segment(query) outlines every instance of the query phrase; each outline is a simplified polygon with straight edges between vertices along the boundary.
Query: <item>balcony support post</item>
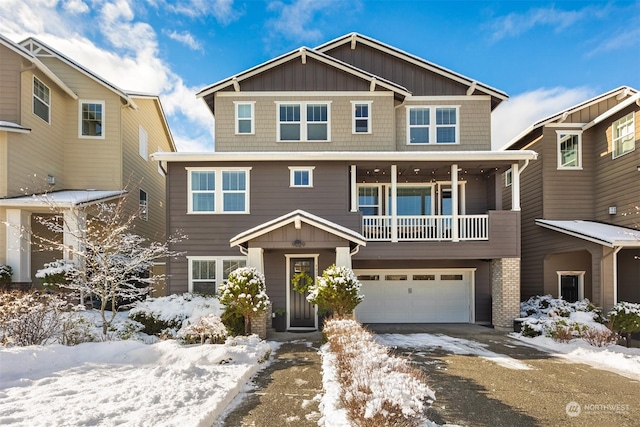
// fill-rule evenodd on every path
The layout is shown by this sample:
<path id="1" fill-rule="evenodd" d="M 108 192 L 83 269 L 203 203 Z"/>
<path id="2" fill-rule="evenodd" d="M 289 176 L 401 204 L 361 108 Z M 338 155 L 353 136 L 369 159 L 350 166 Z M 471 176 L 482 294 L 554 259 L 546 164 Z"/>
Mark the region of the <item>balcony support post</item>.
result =
<path id="1" fill-rule="evenodd" d="M 451 164 L 451 174 L 452 212 L 452 242 L 459 242 L 459 229 L 458 225 L 459 199 L 458 176 L 458 164 Z"/>
<path id="2" fill-rule="evenodd" d="M 515 162 L 512 166 L 512 186 L 511 184 L 512 192 L 512 211 L 521 211 L 520 204 L 520 177 L 519 164 Z"/>
<path id="3" fill-rule="evenodd" d="M 356 183 L 356 165 L 351 164 L 350 169 L 350 189 L 351 193 L 350 204 L 350 212 L 357 212 L 358 210 L 357 204 L 358 198 L 357 188 Z"/>
<path id="4" fill-rule="evenodd" d="M 393 164 L 391 167 L 391 217 L 391 238 L 392 242 L 398 242 L 397 212 L 397 165 Z"/>

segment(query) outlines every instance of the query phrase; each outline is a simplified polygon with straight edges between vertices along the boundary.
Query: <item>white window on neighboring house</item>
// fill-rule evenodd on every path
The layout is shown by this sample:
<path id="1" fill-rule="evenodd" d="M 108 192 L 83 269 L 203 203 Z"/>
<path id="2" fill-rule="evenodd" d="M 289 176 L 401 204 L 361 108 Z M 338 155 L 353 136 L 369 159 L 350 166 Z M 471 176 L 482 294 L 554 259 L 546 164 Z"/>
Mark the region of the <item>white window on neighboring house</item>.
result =
<path id="1" fill-rule="evenodd" d="M 146 130 L 141 126 L 139 126 L 139 154 L 145 161 L 148 160 L 148 147 L 147 149 L 148 143 L 147 138 L 148 138 Z"/>
<path id="2" fill-rule="evenodd" d="M 230 273 L 239 268 L 246 266 L 246 257 L 220 257 L 198 256 L 188 256 L 189 266 L 189 281 L 188 290 L 193 293 L 205 295 L 215 295 L 219 284 L 227 280 Z"/>
<path id="3" fill-rule="evenodd" d="M 371 124 L 371 111 L 372 101 L 351 101 L 353 114 L 352 119 L 352 133 L 357 134 L 368 134 L 372 133 Z"/>
<path id="4" fill-rule="evenodd" d="M 330 141 L 330 113 L 329 102 L 312 102 L 288 103 L 276 102 L 278 123 L 277 132 L 277 139 L 280 142 L 293 141 Z"/>
<path id="5" fill-rule="evenodd" d="M 148 198 L 148 193 L 141 189 L 139 191 L 139 216 L 142 220 L 147 221 L 148 221 L 148 216 L 149 212 L 148 211 L 149 207 Z"/>
<path id="6" fill-rule="evenodd" d="M 104 139 L 105 135 L 104 129 L 105 119 L 104 115 L 105 105 L 105 101 L 79 101 L 79 136 L 83 138 Z"/>
<path id="7" fill-rule="evenodd" d="M 38 78 L 34 76 L 33 79 L 33 113 L 39 117 L 47 123 L 50 123 L 50 89 L 42 82 Z"/>
<path id="8" fill-rule="evenodd" d="M 250 168 L 187 168 L 188 174 L 188 213 L 212 214 L 217 213 L 249 213 L 249 174 Z"/>
<path id="9" fill-rule="evenodd" d="M 635 143 L 636 139 L 635 134 L 635 114 L 633 112 L 614 122 L 612 126 L 612 135 L 613 159 L 635 150 Z"/>
<path id="10" fill-rule="evenodd" d="M 559 169 L 582 169 L 581 156 L 581 141 L 582 131 L 557 131 L 557 154 L 558 158 L 557 167 Z"/>
<path id="11" fill-rule="evenodd" d="M 316 168 L 312 166 L 300 166 L 302 167 L 294 166 L 289 166 L 290 174 L 290 187 L 304 188 L 308 188 L 313 187 L 313 170 Z"/>
<path id="12" fill-rule="evenodd" d="M 407 106 L 407 143 L 411 145 L 416 144 L 455 144 L 459 143 L 459 106 Z"/>
<path id="13" fill-rule="evenodd" d="M 235 123 L 236 121 L 235 130 L 236 134 L 255 134 L 255 119 L 254 121 L 255 102 L 234 102 L 235 106 Z"/>
<path id="14" fill-rule="evenodd" d="M 512 174 L 512 170 L 511 168 L 507 170 L 504 175 L 505 177 L 505 187 L 508 187 L 512 185 L 512 181 L 513 177 Z"/>

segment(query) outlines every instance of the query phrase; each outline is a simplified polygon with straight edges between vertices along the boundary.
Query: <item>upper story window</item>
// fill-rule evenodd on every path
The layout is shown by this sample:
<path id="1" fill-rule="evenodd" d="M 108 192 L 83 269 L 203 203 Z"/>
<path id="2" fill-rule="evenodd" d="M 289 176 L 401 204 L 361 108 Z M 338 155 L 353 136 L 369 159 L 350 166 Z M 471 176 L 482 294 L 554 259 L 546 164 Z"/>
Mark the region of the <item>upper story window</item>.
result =
<path id="1" fill-rule="evenodd" d="M 277 114 L 278 114 L 277 141 L 330 141 L 330 103 L 326 102 L 278 103 Z"/>
<path id="2" fill-rule="evenodd" d="M 139 191 L 139 216 L 142 220 L 147 221 L 148 219 L 148 209 L 149 205 L 148 200 L 148 193 L 141 189 Z"/>
<path id="3" fill-rule="evenodd" d="M 255 134 L 255 121 L 254 116 L 255 106 L 255 102 L 234 102 L 235 106 L 235 134 Z"/>
<path id="4" fill-rule="evenodd" d="M 147 140 L 148 138 L 146 130 L 141 126 L 139 126 L 139 154 L 144 160 L 148 160 L 148 155 Z"/>
<path id="5" fill-rule="evenodd" d="M 289 167 L 290 171 L 290 187 L 294 187 L 307 188 L 313 187 L 313 171 L 316 167 Z"/>
<path id="6" fill-rule="evenodd" d="M 246 257 L 219 257 L 197 256 L 193 256 L 188 258 L 189 262 L 189 292 L 206 295 L 215 295 L 219 284 L 227 280 L 230 273 L 239 268 L 246 267 Z"/>
<path id="7" fill-rule="evenodd" d="M 352 120 L 352 133 L 356 134 L 360 133 L 367 134 L 371 133 L 371 101 L 362 102 L 358 101 L 352 101 L 352 109 L 353 113 Z"/>
<path id="8" fill-rule="evenodd" d="M 188 174 L 188 213 L 201 213 L 205 214 L 220 213 L 249 213 L 249 174 L 250 168 L 234 169 L 236 168 L 226 169 L 215 168 L 211 169 L 195 168 L 187 168 Z"/>
<path id="9" fill-rule="evenodd" d="M 42 82 L 34 76 L 33 81 L 33 113 L 40 118 L 46 122 L 50 124 L 50 89 Z"/>
<path id="10" fill-rule="evenodd" d="M 558 158 L 557 169 L 582 169 L 581 156 L 581 141 L 582 131 L 557 131 L 557 154 Z"/>
<path id="11" fill-rule="evenodd" d="M 79 122 L 80 122 L 79 135 L 82 138 L 87 138 L 104 139 L 104 109 L 105 105 L 104 101 L 81 101 L 80 104 L 79 115 L 80 113 Z"/>
<path id="12" fill-rule="evenodd" d="M 427 144 L 431 143 L 440 144 L 452 144 L 459 143 L 459 106 L 444 106 L 440 107 L 436 106 L 407 106 L 407 144 Z"/>
<path id="13" fill-rule="evenodd" d="M 635 150 L 635 113 L 631 113 L 614 122 L 612 128 L 613 159 L 619 157 L 627 153 Z"/>

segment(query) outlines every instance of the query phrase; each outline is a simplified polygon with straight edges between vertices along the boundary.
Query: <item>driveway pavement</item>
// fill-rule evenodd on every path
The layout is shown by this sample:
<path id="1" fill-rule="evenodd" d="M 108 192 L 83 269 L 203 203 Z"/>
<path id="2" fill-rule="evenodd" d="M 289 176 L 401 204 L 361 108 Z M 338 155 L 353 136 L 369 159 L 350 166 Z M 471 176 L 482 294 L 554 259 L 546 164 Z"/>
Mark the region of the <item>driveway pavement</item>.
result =
<path id="1" fill-rule="evenodd" d="M 499 357 L 457 354 L 439 348 L 428 348 L 418 345 L 399 347 L 395 351 L 408 357 L 427 374 L 429 384 L 436 393 L 436 401 L 430 410 L 430 418 L 440 424 L 448 423 L 471 426 L 640 426 L 640 386 L 638 382 L 610 372 L 595 369 L 587 365 L 571 363 L 524 344 L 490 328 L 474 325 L 368 325 L 369 329 L 379 334 L 410 333 L 438 334 L 485 344 L 487 349 L 518 363 L 509 363 Z M 529 370 L 517 369 L 523 364 L 530 366 Z"/>

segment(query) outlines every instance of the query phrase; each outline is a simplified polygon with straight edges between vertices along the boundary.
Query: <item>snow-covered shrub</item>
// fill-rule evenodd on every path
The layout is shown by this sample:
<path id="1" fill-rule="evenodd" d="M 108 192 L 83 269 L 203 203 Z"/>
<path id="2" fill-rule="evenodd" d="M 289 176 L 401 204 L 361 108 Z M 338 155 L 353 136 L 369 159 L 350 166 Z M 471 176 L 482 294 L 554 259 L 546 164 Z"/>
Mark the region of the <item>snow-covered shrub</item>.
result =
<path id="1" fill-rule="evenodd" d="M 625 337 L 627 347 L 631 346 L 630 345 L 631 334 L 635 332 L 640 332 L 640 304 L 627 302 L 618 302 L 608 314 L 611 328 Z"/>
<path id="2" fill-rule="evenodd" d="M 211 344 L 223 344 L 227 336 L 227 331 L 219 316 L 214 314 L 210 314 L 199 318 L 194 322 L 182 327 L 177 334 L 177 338 L 188 344 L 200 343 L 201 345 L 207 342 Z"/>
<path id="3" fill-rule="evenodd" d="M 100 337 L 96 330 L 94 325 L 78 312 L 73 315 L 68 316 L 63 323 L 59 342 L 64 345 L 72 346 L 87 342 L 91 342 L 98 341 Z"/>
<path id="4" fill-rule="evenodd" d="M 13 291 L 0 293 L 0 344 L 5 345 L 17 345 L 21 346 L 46 344 L 58 341 L 62 341 L 61 337 L 65 324 L 73 312 L 73 308 L 64 299 L 57 295 L 41 295 L 36 292 L 27 292 Z"/>
<path id="5" fill-rule="evenodd" d="M 163 297 L 148 298 L 144 301 L 137 302 L 129 312 L 129 318 L 140 323 L 144 326 L 142 332 L 151 335 L 175 336 L 175 334 L 183 325 L 187 319 L 198 317 L 212 313 L 220 315 L 222 311 L 218 300 L 212 297 L 207 297 L 186 293 L 179 295 L 175 294 Z"/>
<path id="6" fill-rule="evenodd" d="M 323 331 L 326 335 L 330 352 L 336 356 L 336 367 L 341 389 L 341 403 L 346 410 L 353 426 L 380 426 L 384 425 L 413 426 L 423 425 L 426 421 L 425 412 L 425 405 L 436 399 L 434 393 L 425 383 L 422 372 L 412 366 L 408 360 L 390 355 L 389 349 L 375 342 L 371 333 L 366 331 L 357 321 L 337 318 L 328 320 Z"/>
<path id="7" fill-rule="evenodd" d="M 323 272 L 322 276 L 317 278 L 316 283 L 308 287 L 309 292 L 307 299 L 310 303 L 315 304 L 322 309 L 332 310 L 337 317 L 343 317 L 352 313 L 356 306 L 363 300 L 364 296 L 359 294 L 361 284 L 351 269 L 343 266 L 338 266 L 332 265 Z"/>
<path id="8" fill-rule="evenodd" d="M 0 264 L 0 288 L 5 286 L 11 283 L 12 279 L 12 269 L 9 265 Z"/>
<path id="9" fill-rule="evenodd" d="M 54 287 L 65 284 L 78 272 L 75 264 L 61 260 L 57 260 L 52 262 L 44 264 L 43 268 L 36 272 L 36 277 L 42 279 L 43 279 L 43 286 L 47 286 Z"/>
<path id="10" fill-rule="evenodd" d="M 226 306 L 229 311 L 243 315 L 245 324 L 245 335 L 249 334 L 251 330 L 251 315 L 264 312 L 268 307 L 270 303 L 269 299 L 266 293 L 266 287 L 264 275 L 256 269 L 252 267 L 243 267 L 235 270 L 229 274 L 228 280 L 220 285 L 218 290 L 219 294 L 219 301 Z"/>

